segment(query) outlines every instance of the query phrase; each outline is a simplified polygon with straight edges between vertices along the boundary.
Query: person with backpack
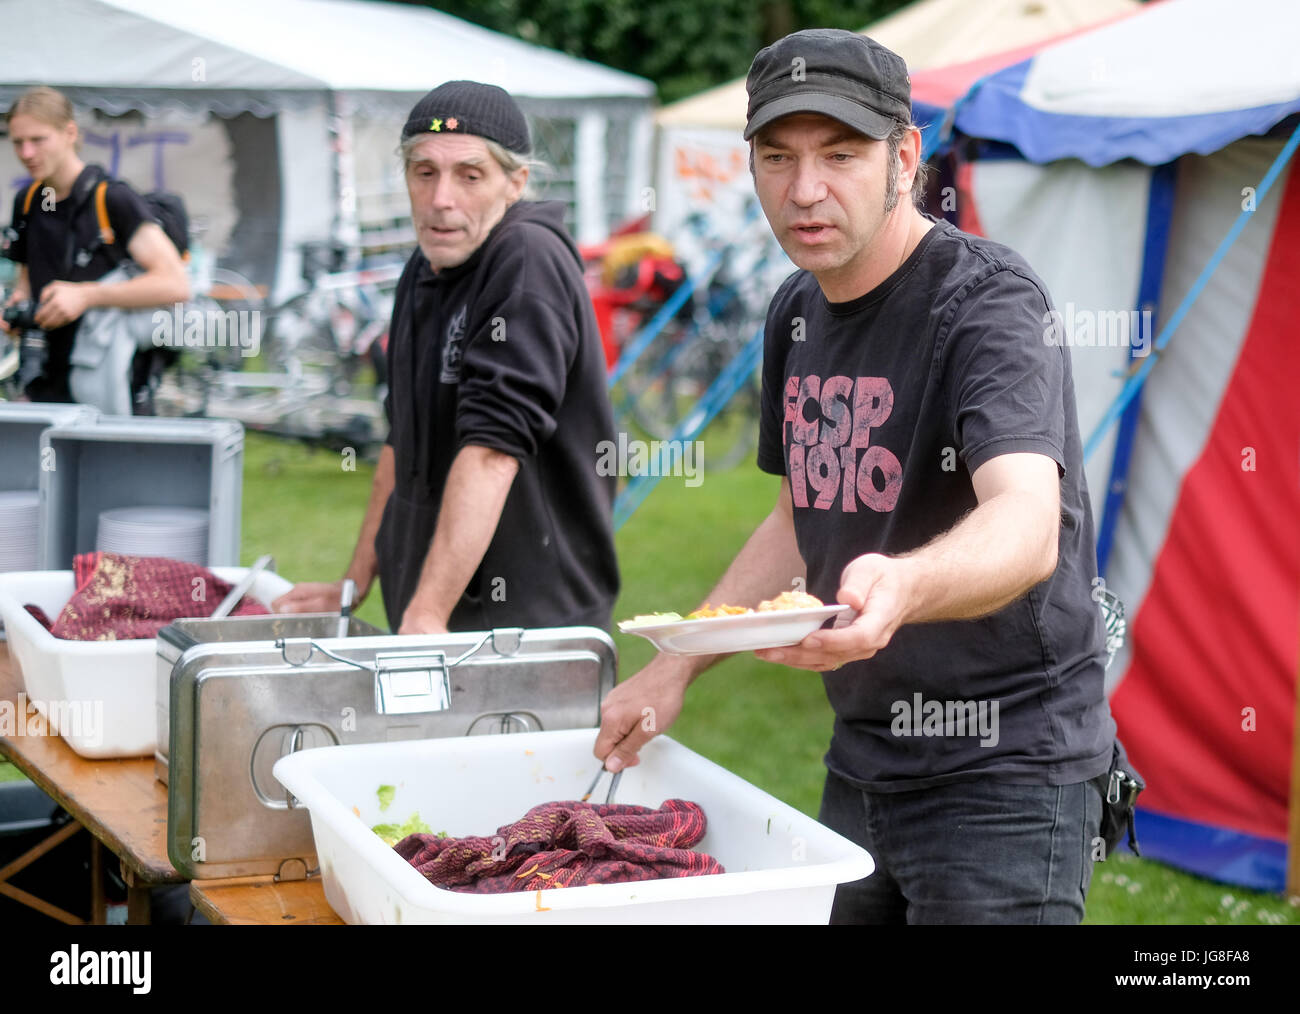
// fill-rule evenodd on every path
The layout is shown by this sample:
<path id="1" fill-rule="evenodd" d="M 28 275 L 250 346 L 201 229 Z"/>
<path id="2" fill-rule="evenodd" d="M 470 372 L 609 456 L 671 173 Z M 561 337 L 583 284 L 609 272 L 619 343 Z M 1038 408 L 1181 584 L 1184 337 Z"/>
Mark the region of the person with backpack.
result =
<path id="1" fill-rule="evenodd" d="M 27 90 L 9 109 L 7 122 L 15 153 L 34 181 L 17 192 L 4 255 L 21 265 L 17 283 L 7 302 L 7 308 L 30 302 L 30 312 L 23 315 L 45 334 L 45 360 L 23 391 L 27 400 L 45 402 L 89 401 L 122 415 L 130 412 L 130 396 L 122 397 L 117 390 L 129 391 L 135 350 L 78 340 L 86 314 L 99 308 L 140 309 L 171 306 L 189 299 L 190 287 L 177 242 L 166 232 L 148 203 L 123 182 L 111 179 L 101 167 L 84 163 L 78 154 L 79 133 L 70 101 L 59 91 L 43 86 Z M 74 372 L 89 393 L 76 398 Z M 16 326 L 0 322 L 6 332 Z"/>

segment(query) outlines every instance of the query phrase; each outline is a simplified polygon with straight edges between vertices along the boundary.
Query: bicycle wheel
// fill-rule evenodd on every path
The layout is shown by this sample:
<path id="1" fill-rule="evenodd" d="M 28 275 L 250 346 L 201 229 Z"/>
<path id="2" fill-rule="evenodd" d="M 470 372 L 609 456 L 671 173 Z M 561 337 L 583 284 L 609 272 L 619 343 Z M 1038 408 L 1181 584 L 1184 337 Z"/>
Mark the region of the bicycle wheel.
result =
<path id="1" fill-rule="evenodd" d="M 745 327 L 728 322 L 714 322 L 701 332 L 686 328 L 664 336 L 647 350 L 642 369 L 629 371 L 627 386 L 629 399 L 634 399 L 630 413 L 640 427 L 654 440 L 671 439 L 700 407 L 701 400 L 744 345 Z M 696 439 L 701 442 L 708 467 L 725 471 L 744 461 L 756 448 L 760 395 L 760 379 L 756 370 L 735 392 Z"/>
<path id="2" fill-rule="evenodd" d="M 694 329 L 673 321 L 666 325 L 627 372 L 623 382 L 623 398 L 619 405 L 619 415 L 629 416 L 648 435 L 656 439 L 669 439 L 693 403 L 694 384 L 693 379 L 681 373 L 678 363 L 698 338 Z"/>
<path id="3" fill-rule="evenodd" d="M 203 331 L 202 340 L 189 345 L 184 344 L 184 338 L 193 337 L 187 332 L 176 337 L 182 342 L 175 350 L 178 354 L 173 362 L 165 368 L 153 397 L 155 415 L 204 417 L 210 413 L 210 401 L 221 375 L 241 371 L 244 360 L 239 333 L 229 331 L 224 315 L 227 309 L 208 296 L 200 296 L 190 302 L 187 312 L 197 312 Z M 217 318 L 223 318 L 218 331 Z"/>
<path id="4" fill-rule="evenodd" d="M 757 446 L 761 395 L 759 370 L 747 376 L 707 426 L 694 438 L 701 443 L 705 468 L 725 472 L 751 458 Z M 744 347 L 745 328 L 727 323 L 717 326 L 707 335 L 684 351 L 677 368 L 679 378 L 676 385 L 682 419 L 695 410 L 703 396 Z"/>
<path id="5" fill-rule="evenodd" d="M 208 295 L 216 301 L 234 308 L 263 311 L 266 300 L 264 290 L 239 273 L 226 268 L 213 268 L 210 274 L 211 286 Z"/>
<path id="6" fill-rule="evenodd" d="M 266 300 L 264 291 L 238 272 L 223 268 L 214 268 L 211 272 L 211 287 L 207 295 L 196 300 L 225 315 L 224 330 L 229 334 L 224 349 L 220 346 L 208 348 L 208 363 L 216 370 L 240 371 L 248 365 L 248 361 L 261 353 L 266 312 Z"/>

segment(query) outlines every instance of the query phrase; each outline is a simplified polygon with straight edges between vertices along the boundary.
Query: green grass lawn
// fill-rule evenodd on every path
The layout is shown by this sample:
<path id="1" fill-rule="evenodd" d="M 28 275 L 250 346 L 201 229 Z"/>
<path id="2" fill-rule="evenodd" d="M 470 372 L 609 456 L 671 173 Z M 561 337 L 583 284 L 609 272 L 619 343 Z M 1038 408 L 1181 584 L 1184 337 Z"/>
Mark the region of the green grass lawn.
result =
<path id="1" fill-rule="evenodd" d="M 674 738 L 804 812 L 816 816 L 824 771 L 820 760 L 829 741 L 833 718 L 817 675 L 763 663 L 750 655 L 733 657 L 698 680 L 688 692 L 685 710 L 670 732 Z M 624 587 L 614 614 L 618 618 L 651 611 L 691 609 L 704 596 L 774 500 L 779 481 L 749 465 L 719 475 L 706 470 L 703 484 L 689 489 L 680 478 L 666 478 L 617 536 Z M 373 468 L 361 460 L 349 471 L 341 454 L 276 441 L 251 432 L 246 439 L 242 555 L 245 565 L 264 553 L 274 554 L 279 572 L 292 580 L 337 580 L 347 566 L 368 497 Z M 1120 853 L 1095 869 L 1085 922 L 1096 924 L 1300 924 L 1300 907 L 1274 895 L 1259 894 L 1189 876 L 1158 863 Z M 643 638 L 615 634 L 623 679 L 650 659 L 653 649 Z M 357 615 L 384 628 L 386 623 L 377 587 Z"/>

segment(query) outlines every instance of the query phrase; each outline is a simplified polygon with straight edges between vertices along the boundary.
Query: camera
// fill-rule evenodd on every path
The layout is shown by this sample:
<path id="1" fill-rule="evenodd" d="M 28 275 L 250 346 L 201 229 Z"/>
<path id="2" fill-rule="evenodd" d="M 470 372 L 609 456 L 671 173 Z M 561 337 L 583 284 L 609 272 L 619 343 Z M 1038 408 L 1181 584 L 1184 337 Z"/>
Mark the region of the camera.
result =
<path id="1" fill-rule="evenodd" d="M 12 329 L 17 331 L 40 330 L 35 320 L 36 304 L 34 300 L 21 300 L 17 303 L 3 308 L 3 321 Z"/>
<path id="2" fill-rule="evenodd" d="M 3 320 L 15 334 L 19 348 L 20 363 L 16 378 L 18 389 L 23 391 L 34 380 L 43 374 L 47 360 L 48 352 L 45 333 L 35 322 L 36 302 L 30 299 L 20 301 L 3 308 Z"/>

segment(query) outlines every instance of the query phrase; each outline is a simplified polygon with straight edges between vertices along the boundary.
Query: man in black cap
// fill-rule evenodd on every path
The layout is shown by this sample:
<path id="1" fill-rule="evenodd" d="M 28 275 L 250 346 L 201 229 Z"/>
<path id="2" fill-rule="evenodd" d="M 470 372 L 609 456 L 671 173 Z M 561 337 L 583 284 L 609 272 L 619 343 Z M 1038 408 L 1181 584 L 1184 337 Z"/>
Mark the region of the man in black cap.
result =
<path id="1" fill-rule="evenodd" d="M 901 58 L 868 38 L 844 31 L 813 30 L 792 34 L 757 54 L 748 76 L 748 127 L 757 195 L 777 239 L 799 269 L 776 291 L 767 316 L 758 465 L 783 479 L 776 503 L 708 599 L 751 606 L 795 583 L 822 600 L 851 606 L 851 621 L 809 635 L 799 645 L 756 652 L 765 660 L 820 672 L 836 716 L 819 819 L 873 854 L 875 874 L 837 890 L 833 922 L 1078 923 L 1098 848 L 1102 793 L 1116 731 L 1103 693 L 1104 636 L 1091 589 L 1096 573 L 1092 517 L 1085 481 L 1068 351 L 1044 337 L 1051 301 L 1042 282 L 1014 251 L 922 214 L 914 205 L 922 142 L 911 119 L 909 78 Z M 639 747 L 677 718 L 687 685 L 718 658 L 660 656 L 607 697 L 595 753 L 613 770 L 636 762 Z"/>
<path id="2" fill-rule="evenodd" d="M 400 634 L 571 625 L 608 626 L 619 583 L 611 528 L 615 478 L 599 476 L 594 466 L 598 445 L 614 437 L 601 344 L 577 249 L 563 225 L 563 204 L 522 201 L 529 174 L 530 131 L 518 104 L 500 87 L 455 80 L 432 90 L 413 108 L 402 132 L 401 148 L 418 245 L 397 287 L 388 352 L 390 434 L 376 470 L 370 502 L 348 573 L 363 596 L 378 575 L 391 628 Z M 300 584 L 274 604 L 276 611 L 336 611 L 342 582 Z"/>

